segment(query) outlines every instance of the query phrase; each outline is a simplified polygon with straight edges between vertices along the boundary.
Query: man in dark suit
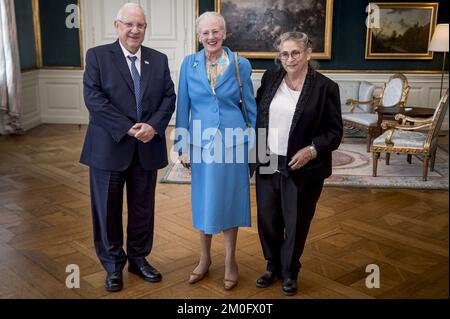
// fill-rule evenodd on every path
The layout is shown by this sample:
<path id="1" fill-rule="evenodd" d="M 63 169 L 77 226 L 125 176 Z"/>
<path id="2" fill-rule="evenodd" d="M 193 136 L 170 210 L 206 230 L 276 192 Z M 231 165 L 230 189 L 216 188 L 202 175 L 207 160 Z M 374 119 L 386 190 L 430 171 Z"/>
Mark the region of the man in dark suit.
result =
<path id="1" fill-rule="evenodd" d="M 127 3 L 120 10 L 114 23 L 119 39 L 115 43 L 96 47 L 87 51 L 84 78 L 84 99 L 90 114 L 88 127 L 80 162 L 90 167 L 90 184 L 95 246 L 97 254 L 107 273 L 104 287 L 109 291 L 118 291 L 122 289 L 122 271 L 128 259 L 129 265 L 128 270 L 151 282 L 156 282 L 162 279 L 161 274 L 147 262 L 146 258 L 150 253 L 153 241 L 154 217 L 154 204 L 157 170 L 168 164 L 165 137 L 165 130 L 175 109 L 175 93 L 169 70 L 167 57 L 158 51 L 142 46 L 147 25 L 144 11 L 138 4 Z M 123 189 L 126 182 L 127 188 L 128 224 L 127 229 L 127 254 L 123 248 L 122 210 L 123 198 Z"/>

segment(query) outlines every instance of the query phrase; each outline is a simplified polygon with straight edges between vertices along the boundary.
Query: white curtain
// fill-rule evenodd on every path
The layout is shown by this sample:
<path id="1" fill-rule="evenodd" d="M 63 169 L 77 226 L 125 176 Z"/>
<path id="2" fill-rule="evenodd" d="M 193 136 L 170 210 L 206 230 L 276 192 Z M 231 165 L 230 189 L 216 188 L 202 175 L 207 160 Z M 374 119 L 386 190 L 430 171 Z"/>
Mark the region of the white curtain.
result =
<path id="1" fill-rule="evenodd" d="M 20 63 L 18 49 L 17 31 L 14 6 L 14 0 L 0 0 L 0 134 L 19 134 L 23 132 L 20 120 L 21 119 L 20 74 Z"/>

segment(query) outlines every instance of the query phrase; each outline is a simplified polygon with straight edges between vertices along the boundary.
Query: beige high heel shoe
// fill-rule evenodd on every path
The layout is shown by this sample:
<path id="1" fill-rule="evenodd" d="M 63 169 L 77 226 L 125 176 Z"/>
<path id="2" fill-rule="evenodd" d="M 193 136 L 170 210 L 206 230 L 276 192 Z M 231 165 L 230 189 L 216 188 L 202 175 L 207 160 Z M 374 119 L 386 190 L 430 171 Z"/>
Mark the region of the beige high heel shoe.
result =
<path id="1" fill-rule="evenodd" d="M 193 284 L 204 279 L 207 274 L 208 274 L 208 269 L 207 271 L 201 274 L 195 273 L 193 271 L 190 275 L 188 282 L 189 284 Z"/>
<path id="2" fill-rule="evenodd" d="M 237 280 L 233 280 L 225 278 L 223 280 L 223 287 L 226 291 L 230 291 L 231 290 L 235 287 L 237 286 L 238 282 L 238 278 L 235 279 Z M 236 263 L 236 270 L 238 274 L 238 267 Z"/>
<path id="3" fill-rule="evenodd" d="M 237 278 L 236 280 L 223 279 L 223 286 L 226 291 L 230 291 L 231 290 L 235 287 L 237 286 L 238 282 Z"/>
<path id="4" fill-rule="evenodd" d="M 207 269 L 204 273 L 197 273 L 193 272 L 191 273 L 189 278 L 188 281 L 189 284 L 193 284 L 204 279 L 207 274 L 208 274 L 211 263 L 210 263 Z"/>

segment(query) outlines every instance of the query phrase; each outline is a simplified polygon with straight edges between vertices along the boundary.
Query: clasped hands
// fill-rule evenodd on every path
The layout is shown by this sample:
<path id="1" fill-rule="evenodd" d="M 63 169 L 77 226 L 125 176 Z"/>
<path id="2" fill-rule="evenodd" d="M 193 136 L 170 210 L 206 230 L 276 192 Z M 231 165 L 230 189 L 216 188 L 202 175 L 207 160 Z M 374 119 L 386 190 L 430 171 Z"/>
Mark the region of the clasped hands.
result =
<path id="1" fill-rule="evenodd" d="M 130 136 L 135 138 L 144 143 L 147 143 L 152 140 L 157 133 L 153 127 L 148 124 L 144 123 L 137 123 L 129 130 L 127 134 Z"/>

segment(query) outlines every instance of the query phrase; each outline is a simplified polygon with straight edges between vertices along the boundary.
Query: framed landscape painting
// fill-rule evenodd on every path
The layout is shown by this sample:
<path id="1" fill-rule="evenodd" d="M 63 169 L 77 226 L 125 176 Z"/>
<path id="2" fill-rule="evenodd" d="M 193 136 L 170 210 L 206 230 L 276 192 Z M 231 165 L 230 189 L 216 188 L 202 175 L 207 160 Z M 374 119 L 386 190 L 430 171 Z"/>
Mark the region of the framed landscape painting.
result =
<path id="1" fill-rule="evenodd" d="M 278 36 L 287 31 L 301 31 L 307 33 L 313 44 L 313 59 L 331 59 L 331 36 L 333 9 L 333 0 L 294 0 L 290 1 L 280 0 L 215 0 L 215 10 L 223 15 L 227 24 L 227 38 L 223 44 L 241 55 L 250 58 L 275 58 L 277 52 L 273 45 Z"/>
<path id="2" fill-rule="evenodd" d="M 428 50 L 428 46 L 434 31 L 437 17 L 438 3 L 369 3 L 369 20 L 366 39 L 366 59 L 433 59 L 433 53 Z"/>

